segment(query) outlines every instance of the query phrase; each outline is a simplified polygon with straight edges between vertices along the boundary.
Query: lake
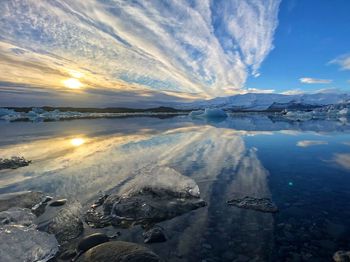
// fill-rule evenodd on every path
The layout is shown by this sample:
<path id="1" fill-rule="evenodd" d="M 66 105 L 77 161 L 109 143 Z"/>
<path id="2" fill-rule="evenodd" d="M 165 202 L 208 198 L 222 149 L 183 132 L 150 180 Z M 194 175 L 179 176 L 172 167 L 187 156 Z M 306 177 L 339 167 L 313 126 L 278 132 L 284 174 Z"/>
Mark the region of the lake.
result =
<path id="1" fill-rule="evenodd" d="M 255 114 L 237 114 L 222 120 L 210 121 L 180 116 L 166 118 L 142 117 L 103 119 L 90 119 L 50 122 L 0 122 L 0 157 L 23 156 L 33 162 L 28 166 L 16 169 L 0 171 L 0 194 L 25 190 L 42 191 L 54 197 L 78 201 L 86 208 L 102 193 L 111 192 L 128 183 L 143 168 L 167 167 L 195 181 L 207 206 L 192 211 L 160 223 L 169 239 L 165 242 L 146 245 L 161 257 L 169 261 L 329 261 L 337 250 L 350 250 L 350 125 L 345 118 L 340 121 L 328 120 L 288 121 L 273 115 Z M 271 198 L 280 210 L 275 214 L 234 207 L 226 204 L 231 198 L 246 196 Z M 105 231 L 109 233 L 120 231 L 122 240 L 143 243 L 142 229 L 139 225 L 128 229 L 113 228 L 93 229 L 85 225 L 85 234 Z"/>

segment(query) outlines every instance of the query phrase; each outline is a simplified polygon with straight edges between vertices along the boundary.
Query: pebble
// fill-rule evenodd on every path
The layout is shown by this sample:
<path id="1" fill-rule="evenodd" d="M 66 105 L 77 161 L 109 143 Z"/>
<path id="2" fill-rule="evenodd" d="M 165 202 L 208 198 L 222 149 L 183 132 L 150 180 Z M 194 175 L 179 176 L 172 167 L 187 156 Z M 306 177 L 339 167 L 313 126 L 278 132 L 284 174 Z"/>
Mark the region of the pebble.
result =
<path id="1" fill-rule="evenodd" d="M 63 206 L 65 203 L 66 205 L 67 199 L 58 199 L 60 200 L 55 200 L 50 203 L 49 206 L 54 207 Z"/>

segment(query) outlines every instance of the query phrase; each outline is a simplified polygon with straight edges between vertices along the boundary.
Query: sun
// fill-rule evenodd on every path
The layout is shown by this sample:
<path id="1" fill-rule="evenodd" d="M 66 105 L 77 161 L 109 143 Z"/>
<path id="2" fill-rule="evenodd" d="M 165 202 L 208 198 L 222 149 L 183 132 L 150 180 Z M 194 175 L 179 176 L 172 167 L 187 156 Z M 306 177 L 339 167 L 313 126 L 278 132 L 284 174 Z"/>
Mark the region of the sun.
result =
<path id="1" fill-rule="evenodd" d="M 82 138 L 74 138 L 70 140 L 70 142 L 73 146 L 77 147 L 85 143 L 85 140 Z"/>
<path id="2" fill-rule="evenodd" d="M 68 78 L 70 79 L 63 80 L 63 84 L 68 88 L 73 89 L 80 89 L 82 86 L 83 85 L 78 79 L 74 78 Z"/>

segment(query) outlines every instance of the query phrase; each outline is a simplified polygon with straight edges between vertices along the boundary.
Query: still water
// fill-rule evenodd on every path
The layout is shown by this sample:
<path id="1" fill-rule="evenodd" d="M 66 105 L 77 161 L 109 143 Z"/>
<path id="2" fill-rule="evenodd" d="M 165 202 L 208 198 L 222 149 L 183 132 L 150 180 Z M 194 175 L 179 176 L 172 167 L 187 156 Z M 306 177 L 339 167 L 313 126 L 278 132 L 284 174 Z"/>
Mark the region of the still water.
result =
<path id="1" fill-rule="evenodd" d="M 339 250 L 350 250 L 350 124 L 345 120 L 341 121 L 319 120 L 303 122 L 294 122 L 263 115 L 243 115 L 230 117 L 222 121 L 193 120 L 184 115 L 164 119 L 145 117 L 106 119 L 95 119 L 34 123 L 28 122 L 0 123 L 0 157 L 22 156 L 32 161 L 32 165 L 14 170 L 0 170 L 0 193 L 28 190 L 42 191 L 53 196 L 77 200 L 84 206 L 90 205 L 101 192 L 110 192 L 125 184 L 140 170 L 147 167 L 168 167 L 194 180 L 199 187 L 201 196 L 207 202 L 207 206 L 161 223 L 168 238 L 167 242 L 147 245 L 156 253 L 169 261 L 331 261 L 333 253 Z M 228 206 L 226 201 L 234 197 L 270 197 L 279 208 L 279 212 L 274 214 Z M 121 239 L 143 244 L 142 231 L 138 225 L 130 229 L 102 229 L 109 232 L 122 231 Z M 86 233 L 102 231 L 85 227 Z"/>

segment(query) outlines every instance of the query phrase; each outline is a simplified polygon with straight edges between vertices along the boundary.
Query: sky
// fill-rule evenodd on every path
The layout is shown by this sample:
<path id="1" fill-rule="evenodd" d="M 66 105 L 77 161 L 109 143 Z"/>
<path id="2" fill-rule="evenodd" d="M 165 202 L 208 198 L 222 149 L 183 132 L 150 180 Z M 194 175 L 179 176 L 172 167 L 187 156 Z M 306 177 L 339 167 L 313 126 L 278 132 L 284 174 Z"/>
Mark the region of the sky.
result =
<path id="1" fill-rule="evenodd" d="M 291 94 L 306 92 L 348 92 L 350 88 L 350 15 L 350 0 L 318 0 L 316 5 L 312 0 L 154 0 L 150 1 L 136 0 L 56 0 L 48 1 L 26 0 L 2 0 L 0 7 L 0 106 L 38 106 L 42 105 L 99 107 L 114 106 L 146 107 L 239 94 L 250 92 L 269 92 Z"/>

